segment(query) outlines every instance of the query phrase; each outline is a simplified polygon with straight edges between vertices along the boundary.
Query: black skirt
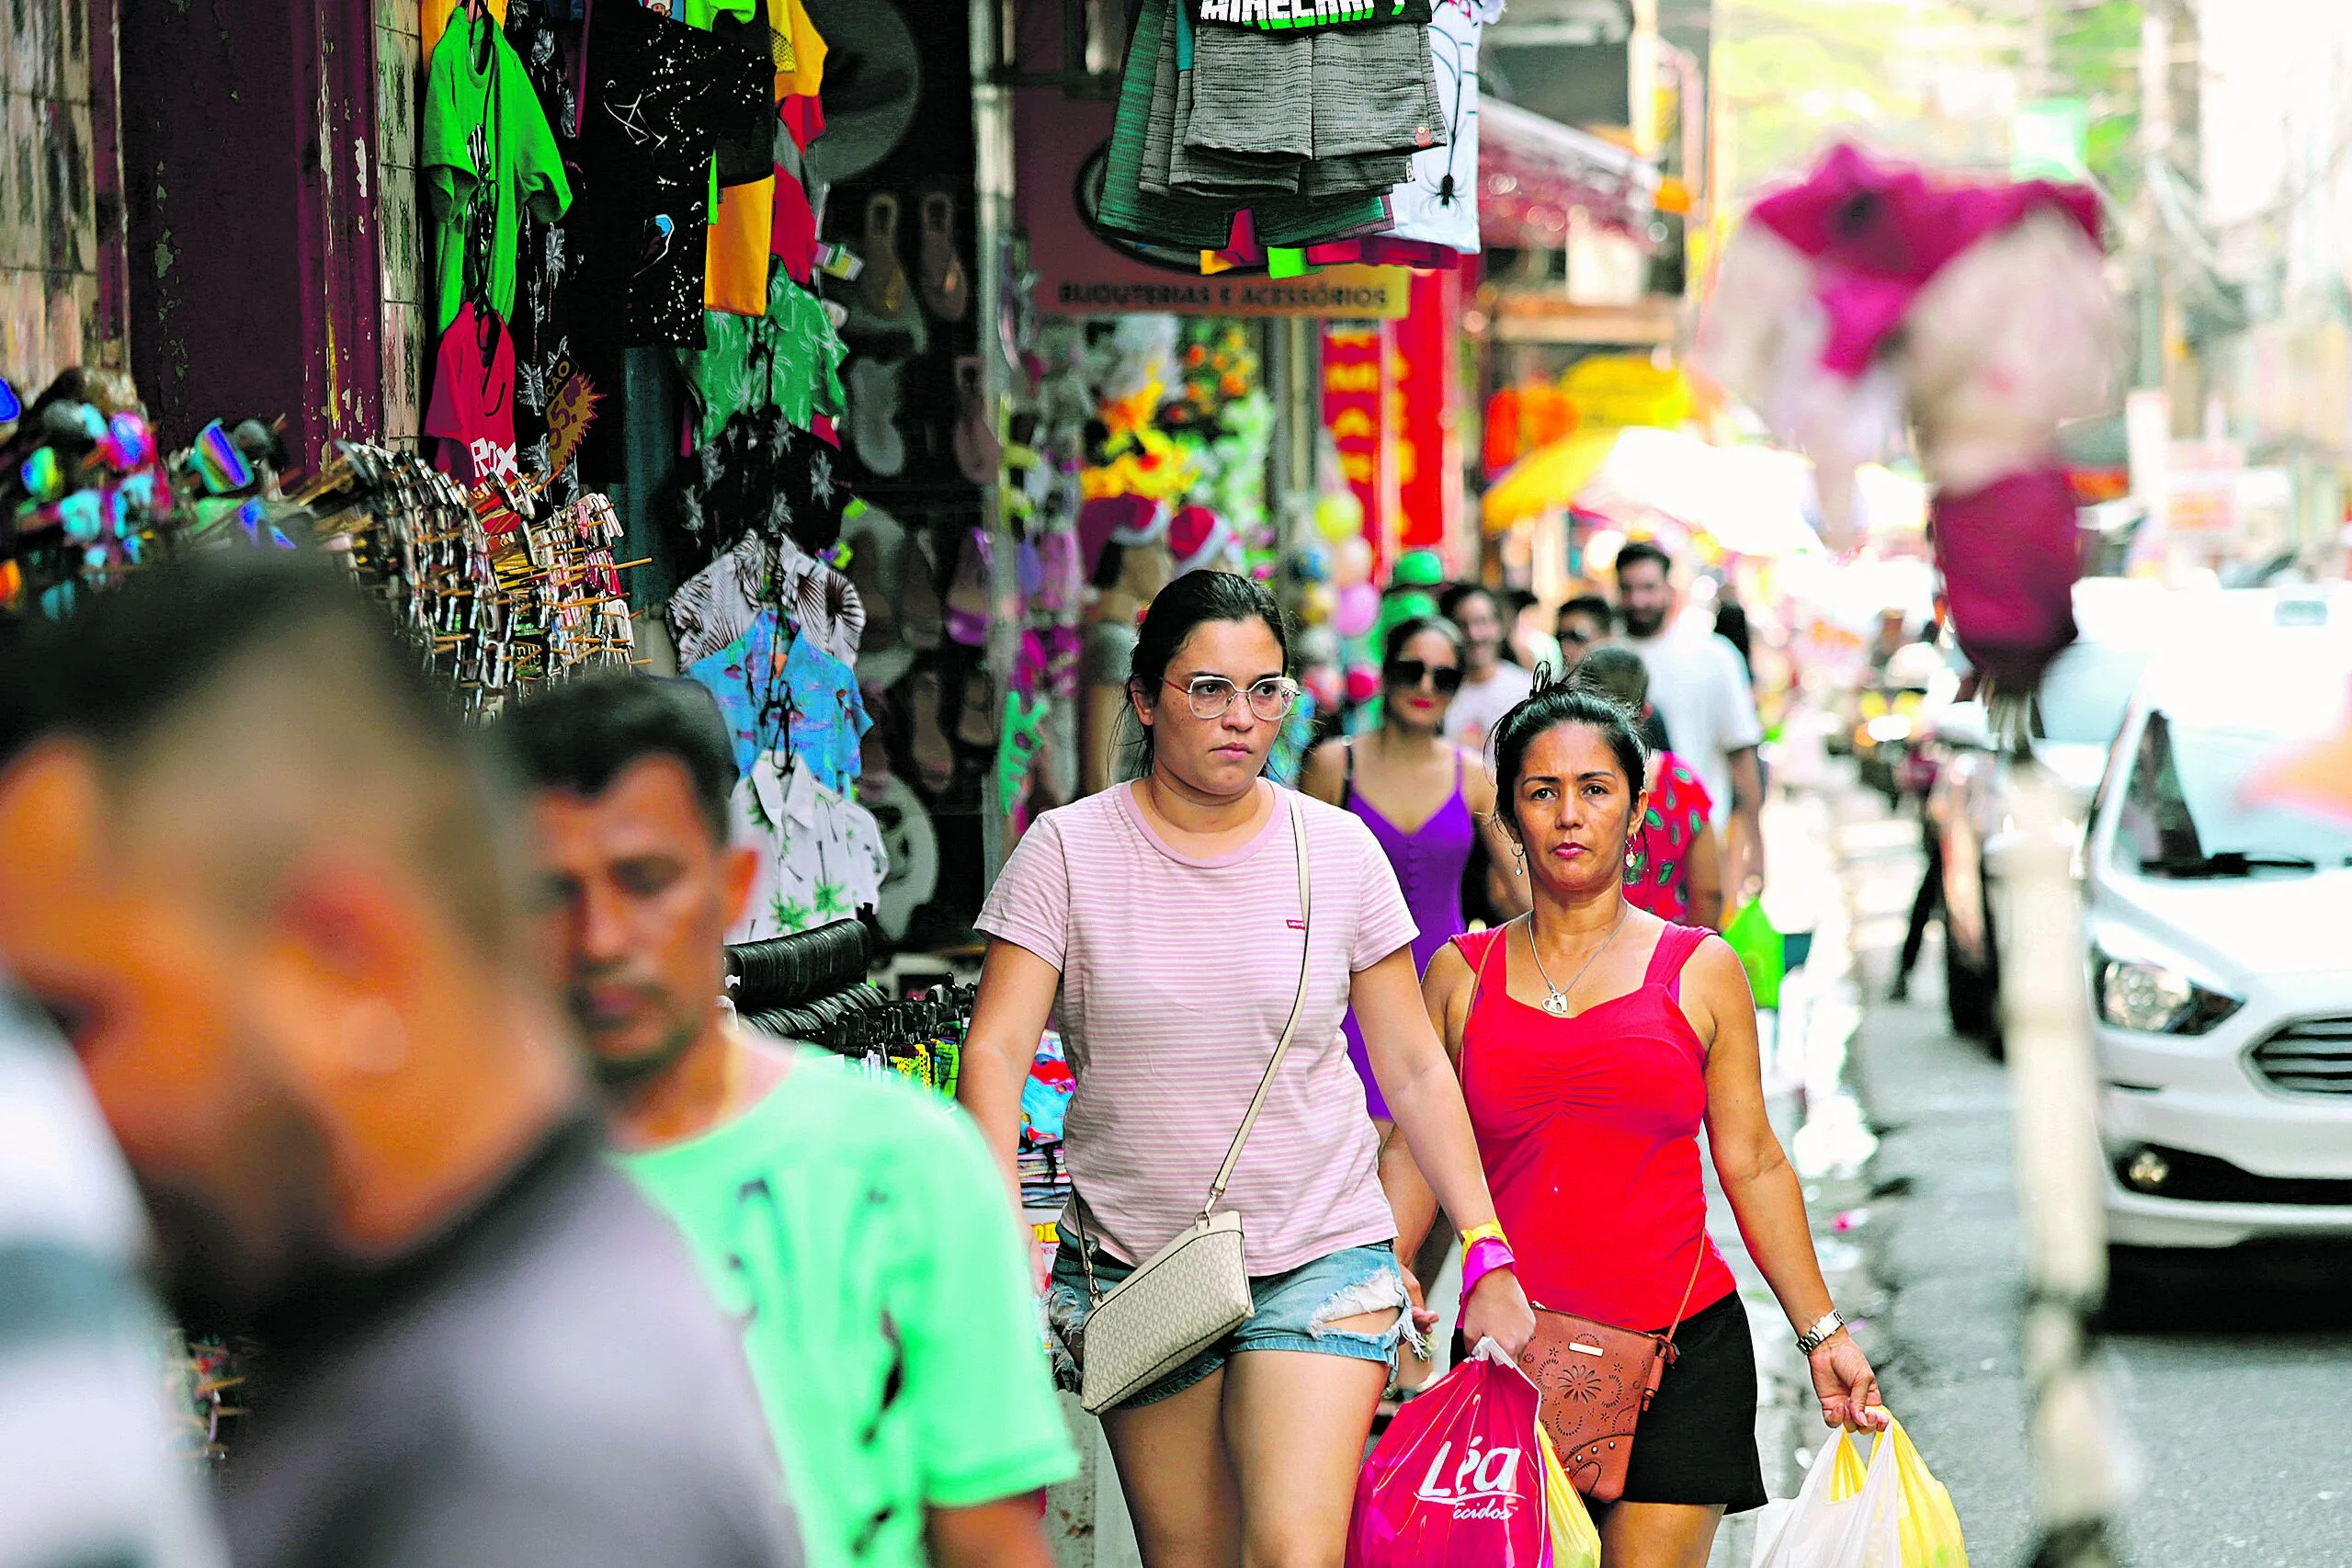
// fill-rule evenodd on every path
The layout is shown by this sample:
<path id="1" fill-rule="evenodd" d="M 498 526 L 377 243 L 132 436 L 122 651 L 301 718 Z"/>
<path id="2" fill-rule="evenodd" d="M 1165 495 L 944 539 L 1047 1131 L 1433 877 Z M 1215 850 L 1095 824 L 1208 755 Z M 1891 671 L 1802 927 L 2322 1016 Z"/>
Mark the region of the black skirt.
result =
<path id="1" fill-rule="evenodd" d="M 1755 1436 L 1758 1406 L 1758 1378 L 1748 1319 L 1735 1291 L 1687 1319 L 1676 1334 L 1676 1359 L 1665 1369 L 1657 1396 L 1638 1425 L 1622 1501 L 1722 1506 L 1734 1514 L 1759 1508 L 1767 1501 Z"/>
<path id="2" fill-rule="evenodd" d="M 1638 1425 L 1622 1501 L 1720 1506 L 1733 1515 L 1762 1507 L 1767 1500 L 1755 1438 L 1757 1406 L 1757 1369 L 1745 1311 L 1736 1291 L 1686 1319 L 1676 1334 L 1676 1358 L 1664 1374 L 1658 1393 Z M 1453 1363 L 1459 1366 L 1467 1354 L 1458 1331 Z"/>

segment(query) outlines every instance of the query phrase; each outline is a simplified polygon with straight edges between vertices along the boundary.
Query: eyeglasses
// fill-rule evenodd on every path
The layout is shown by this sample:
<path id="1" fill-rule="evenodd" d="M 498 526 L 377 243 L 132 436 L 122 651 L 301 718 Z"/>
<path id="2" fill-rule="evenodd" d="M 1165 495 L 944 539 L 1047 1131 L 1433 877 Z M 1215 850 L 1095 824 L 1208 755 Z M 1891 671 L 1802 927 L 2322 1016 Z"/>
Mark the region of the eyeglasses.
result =
<path id="1" fill-rule="evenodd" d="M 1185 691 L 1193 716 L 1205 721 L 1225 717 L 1241 689 L 1222 676 L 1199 676 L 1184 685 L 1164 678 L 1164 685 Z M 1264 722 L 1277 722 L 1290 715 L 1302 689 L 1297 682 L 1286 678 L 1267 677 L 1252 684 L 1246 690 L 1247 706 L 1254 716 Z"/>
<path id="2" fill-rule="evenodd" d="M 1418 687 L 1426 680 L 1432 684 L 1437 694 L 1449 696 L 1458 692 L 1462 683 L 1462 671 L 1459 665 L 1431 665 L 1422 660 L 1402 658 L 1387 662 L 1383 667 L 1383 679 L 1389 687 L 1403 688 Z"/>

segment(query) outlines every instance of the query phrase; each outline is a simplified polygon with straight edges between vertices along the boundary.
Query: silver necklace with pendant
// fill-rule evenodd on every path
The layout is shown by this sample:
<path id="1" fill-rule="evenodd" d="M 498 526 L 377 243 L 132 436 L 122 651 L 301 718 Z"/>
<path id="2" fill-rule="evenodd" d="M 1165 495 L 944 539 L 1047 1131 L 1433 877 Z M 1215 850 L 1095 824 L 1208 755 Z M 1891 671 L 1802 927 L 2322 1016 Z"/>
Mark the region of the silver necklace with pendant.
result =
<path id="1" fill-rule="evenodd" d="M 1626 917 L 1630 905 L 1620 897 L 1620 910 L 1608 935 L 1578 970 L 1565 990 L 1553 984 L 1542 963 L 1539 937 L 1532 911 L 1528 915 L 1530 950 L 1539 972 L 1550 993 L 1540 1005 L 1549 1015 L 1562 1018 L 1569 1017 L 1571 1006 L 1569 995 L 1599 957 L 1613 941 Z"/>

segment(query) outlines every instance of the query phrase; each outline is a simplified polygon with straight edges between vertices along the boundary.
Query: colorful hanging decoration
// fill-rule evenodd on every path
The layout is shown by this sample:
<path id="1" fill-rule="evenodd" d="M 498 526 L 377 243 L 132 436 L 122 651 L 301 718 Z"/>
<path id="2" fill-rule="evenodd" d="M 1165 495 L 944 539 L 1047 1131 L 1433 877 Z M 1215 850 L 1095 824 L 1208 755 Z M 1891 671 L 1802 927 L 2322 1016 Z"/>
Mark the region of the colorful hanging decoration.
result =
<path id="1" fill-rule="evenodd" d="M 2060 419 L 2096 409 L 2113 358 L 2115 320 L 2104 276 L 2096 196 L 2085 187 L 2049 184 L 1952 182 L 1840 145 L 1802 183 L 1758 201 L 1726 247 L 1699 349 L 1710 372 L 1816 461 L 1825 542 L 1841 549 L 1850 540 L 1854 472 L 1892 442 L 1907 418 L 1932 483 L 1936 544 L 1962 652 L 1997 681 L 2029 684 L 2074 634 L 2070 593 L 2080 564 L 2074 497 L 2053 440 Z"/>

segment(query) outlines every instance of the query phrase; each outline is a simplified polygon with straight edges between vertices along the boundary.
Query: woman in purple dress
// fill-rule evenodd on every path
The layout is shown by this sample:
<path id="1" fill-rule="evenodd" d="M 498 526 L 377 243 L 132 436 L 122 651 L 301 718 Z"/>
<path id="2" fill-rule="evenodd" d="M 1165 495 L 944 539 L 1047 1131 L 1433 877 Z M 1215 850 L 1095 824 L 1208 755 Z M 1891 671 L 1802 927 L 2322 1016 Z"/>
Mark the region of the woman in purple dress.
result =
<path id="1" fill-rule="evenodd" d="M 1416 970 L 1423 971 L 1450 938 L 1466 928 L 1460 892 L 1466 866 L 1481 833 L 1487 836 L 1490 895 L 1506 919 L 1527 909 L 1527 882 L 1505 870 L 1515 863 L 1510 841 L 1494 821 L 1494 786 L 1482 758 L 1454 746 L 1440 733 L 1463 672 L 1462 635 L 1449 621 L 1415 617 L 1396 624 L 1384 642 L 1381 725 L 1370 734 L 1327 741 L 1310 756 L 1300 783 L 1304 791 L 1352 812 L 1369 826 L 1397 875 L 1418 933 L 1412 945 Z M 1382 1187 L 1400 1221 L 1400 1233 L 1421 1234 L 1436 1208 L 1434 1198 L 1392 1124 L 1369 1065 L 1352 1010 L 1343 1024 L 1351 1058 L 1364 1082 L 1368 1108 L 1381 1132 Z M 1400 1259 L 1411 1279 L 1413 1258 Z"/>

